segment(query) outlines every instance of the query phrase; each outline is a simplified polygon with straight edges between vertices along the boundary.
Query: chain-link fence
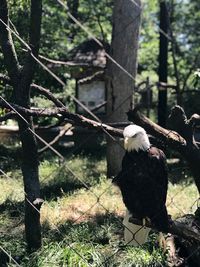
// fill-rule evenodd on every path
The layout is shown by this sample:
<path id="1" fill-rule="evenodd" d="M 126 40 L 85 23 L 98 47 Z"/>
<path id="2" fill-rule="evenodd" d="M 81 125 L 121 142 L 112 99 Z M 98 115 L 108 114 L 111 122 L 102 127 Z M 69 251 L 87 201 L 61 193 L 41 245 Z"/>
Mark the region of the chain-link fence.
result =
<path id="1" fill-rule="evenodd" d="M 141 222 L 136 230 L 132 233 L 131 222 L 122 220 L 125 215 L 125 208 L 121 200 L 121 195 L 111 183 L 109 180 L 103 180 L 101 173 L 97 174 L 97 179 L 99 183 L 91 185 L 85 177 L 89 174 L 83 169 L 77 173 L 77 166 L 71 167 L 71 161 L 69 155 L 67 158 L 56 148 L 51 143 L 46 141 L 29 126 L 26 130 L 30 131 L 40 142 L 52 152 L 59 161 L 51 174 L 44 175 L 41 182 L 43 184 L 50 179 L 56 183 L 57 176 L 72 177 L 72 183 L 77 184 L 77 189 L 81 188 L 80 194 L 76 193 L 66 203 L 55 196 L 56 200 L 55 203 L 60 203 L 54 208 L 46 199 L 42 205 L 46 208 L 40 210 L 26 196 L 26 200 L 41 216 L 43 223 L 43 228 L 47 227 L 48 231 L 51 232 L 52 240 L 59 240 L 65 248 L 65 256 L 58 255 L 57 262 L 50 257 L 46 257 L 41 264 L 41 266 L 160 266 L 164 265 L 164 261 L 160 257 L 154 250 L 155 236 L 153 231 L 145 245 L 141 245 L 138 238 L 143 229 L 148 236 L 148 227 Z M 187 164 L 183 165 L 178 158 L 168 161 L 169 168 L 170 184 L 168 189 L 167 208 L 169 214 L 172 214 L 172 218 L 182 217 L 186 218 L 188 213 L 194 214 L 198 207 L 199 195 L 192 180 L 186 177 L 191 175 Z M 182 235 L 189 227 L 192 231 L 196 232 L 197 238 L 194 243 L 188 245 L 189 249 L 184 256 L 186 263 L 190 259 L 198 256 L 199 250 L 199 245 L 195 243 L 198 239 L 199 233 L 199 226 L 193 219 L 187 226 L 187 220 L 183 222 L 187 227 L 180 230 L 178 244 L 182 239 Z M 6 27 L 8 31 L 14 35 L 25 47 L 40 66 L 59 82 L 61 86 L 65 87 L 65 83 L 43 63 L 37 58 L 33 54 L 30 47 L 19 35 L 15 28 L 11 28 L 0 20 Z M 112 133 L 94 113 L 85 106 L 75 97 L 72 99 L 86 111 L 98 124 L 99 129 L 104 135 L 115 141 L 120 146 L 121 144 Z M 58 0 L 58 2 L 66 11 L 71 20 L 96 42 L 101 48 L 104 45 L 83 25 L 73 16 L 62 1 Z M 16 116 L 29 125 L 24 116 L 23 110 L 11 103 L 1 96 L 0 96 L 2 103 Z M 9 249 L 5 245 L 0 247 L 2 252 L 1 256 L 3 261 L 3 257 L 7 258 L 13 266 L 21 266 L 19 259 L 12 255 Z M 87 137 L 72 149 L 71 156 L 84 144 L 91 141 L 91 139 L 99 133 L 88 133 Z M 106 53 L 107 58 L 115 64 L 130 78 L 135 82 L 138 82 L 131 74 L 113 59 L 110 55 Z M 0 168 L 1 176 L 7 179 L 7 181 L 14 179 L 7 171 L 2 168 Z M 65 107 L 60 101 L 59 103 L 54 100 L 58 107 L 54 113 L 67 112 Z M 146 258 L 147 254 L 140 256 L 147 251 L 152 257 L 150 261 L 141 260 L 141 257 Z M 77 239 L 81 239 L 81 243 L 88 244 L 84 249 L 77 243 Z M 47 108 L 39 110 L 40 114 L 47 115 Z M 70 250 L 73 256 L 78 259 L 69 261 Z M 124 232 L 129 236 L 129 240 L 124 243 Z M 140 13 L 142 8 L 134 1 L 132 1 L 137 7 Z M 132 252 L 131 250 L 133 243 L 138 246 Z M 68 218 L 68 223 L 64 224 L 62 218 Z M 59 254 L 59 246 L 53 253 Z M 166 37 L 170 39 L 168 35 L 159 29 Z M 193 238 L 190 232 L 188 239 Z M 14 226 L 21 225 L 21 221 Z M 89 180 L 95 180 L 91 176 Z M 62 188 L 62 194 L 66 194 Z M 179 246 L 183 246 L 184 240 Z M 182 179 L 188 182 L 181 182 Z M 45 226 L 45 222 L 50 225 Z M 52 216 L 57 217 L 52 219 Z M 61 260 L 59 263 L 59 256 Z"/>

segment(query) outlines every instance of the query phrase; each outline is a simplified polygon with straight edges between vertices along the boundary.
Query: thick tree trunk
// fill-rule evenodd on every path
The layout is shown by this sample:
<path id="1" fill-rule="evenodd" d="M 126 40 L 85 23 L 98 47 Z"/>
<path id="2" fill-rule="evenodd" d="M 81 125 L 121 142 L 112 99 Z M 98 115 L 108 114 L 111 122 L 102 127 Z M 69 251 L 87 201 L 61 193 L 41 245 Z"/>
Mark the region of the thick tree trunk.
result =
<path id="1" fill-rule="evenodd" d="M 26 57 L 25 63 L 23 67 L 19 67 L 18 59 L 15 51 L 15 47 L 12 38 L 11 31 L 9 28 L 9 18 L 8 5 L 6 0 L 0 0 L 0 18 L 4 23 L 0 22 L 0 42 L 2 49 L 5 64 L 9 75 L 10 81 L 13 87 L 13 94 L 15 103 L 25 108 L 30 108 L 30 87 L 34 74 L 35 67 L 36 63 L 32 56 L 38 57 L 41 24 L 42 4 L 42 0 L 31 0 L 30 24 L 29 31 L 29 46 L 30 48 Z M 38 249 L 41 245 L 40 213 L 40 207 L 42 203 L 40 196 L 40 190 L 38 170 L 38 157 L 36 140 L 32 131 L 32 121 L 29 115 L 23 117 L 18 114 L 17 118 L 19 126 L 19 131 L 22 144 L 23 158 L 21 167 L 23 175 L 25 194 L 25 229 L 28 248 L 32 250 Z M 10 105 L 9 109 L 14 109 Z"/>
<path id="2" fill-rule="evenodd" d="M 111 50 L 111 56 L 121 67 L 118 66 L 110 60 L 108 61 L 107 82 L 107 122 L 114 122 L 127 121 L 126 113 L 132 105 L 132 101 L 134 89 L 134 78 L 136 74 L 137 64 L 137 55 L 139 32 L 141 10 L 140 5 L 140 0 L 137 0 L 133 2 L 128 0 L 114 0 L 113 23 L 113 28 Z M 107 142 L 107 172 L 108 176 L 112 176 L 119 172 L 121 166 L 121 162 L 124 152 L 122 145 L 119 145 L 120 141 L 119 139 L 113 140 L 108 137 Z M 130 74 L 129 76 L 126 72 Z"/>

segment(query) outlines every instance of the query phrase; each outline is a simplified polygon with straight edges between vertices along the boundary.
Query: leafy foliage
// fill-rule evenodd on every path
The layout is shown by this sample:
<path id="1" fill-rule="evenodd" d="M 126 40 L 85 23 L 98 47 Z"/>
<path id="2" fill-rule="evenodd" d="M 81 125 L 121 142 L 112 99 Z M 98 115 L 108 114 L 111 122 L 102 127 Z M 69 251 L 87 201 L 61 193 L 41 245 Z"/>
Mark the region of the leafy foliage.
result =
<path id="1" fill-rule="evenodd" d="M 171 27 L 174 37 L 175 55 L 177 63 L 178 72 L 181 89 L 186 90 L 193 89 L 193 81 L 192 74 L 199 66 L 200 62 L 199 55 L 200 50 L 199 46 L 200 38 L 198 32 L 200 25 L 200 5 L 198 1 L 172 0 L 174 1 L 167 1 L 169 13 L 169 18 L 171 22 Z M 43 11 L 41 37 L 40 54 L 48 58 L 66 61 L 70 50 L 89 37 L 82 29 L 80 29 L 68 15 L 66 10 L 56 1 L 50 0 L 43 0 Z M 150 81 L 155 82 L 159 79 L 157 78 L 159 43 L 159 6 L 157 0 L 148 1 L 144 0 L 142 8 L 142 23 L 140 35 L 139 60 L 139 80 L 143 80 L 150 75 Z M 93 0 L 68 0 L 67 3 L 69 12 L 94 34 L 98 38 L 110 42 L 112 29 L 112 16 L 113 0 L 105 0 L 101 1 Z M 65 89 L 60 86 L 58 82 L 39 66 L 35 78 L 35 82 L 46 87 L 59 94 L 58 97 L 62 99 L 65 94 L 69 95 L 74 92 L 74 84 L 72 87 L 69 81 L 70 68 L 52 64 L 45 61 L 43 62 L 64 81 L 68 84 Z M 28 41 L 29 8 L 30 4 L 30 0 L 9 0 L 11 24 L 12 28 L 16 30 L 25 41 Z M 172 49 L 170 45 L 169 56 L 169 82 L 176 84 L 176 80 L 172 56 Z M 15 38 L 14 39 L 19 60 L 22 64 L 26 53 L 22 44 Z M 11 99 L 12 95 L 12 89 L 8 86 L 5 91 L 4 85 L 0 84 L 0 91 L 7 99 Z M 175 99 L 175 95 L 169 93 L 170 103 L 174 103 Z M 5 68 L 1 63 L 0 72 L 5 74 Z M 70 98 L 65 98 L 64 103 L 70 103 Z M 186 99 L 183 94 L 183 104 L 187 105 Z M 2 55 L 0 52 L 0 62 L 2 62 Z"/>
<path id="2" fill-rule="evenodd" d="M 200 5 L 199 1 L 183 1 L 173 0 L 171 7 L 171 28 L 173 32 L 174 37 L 176 57 L 178 70 L 179 74 L 179 78 L 183 87 L 188 76 L 188 82 L 183 90 L 192 88 L 192 74 L 197 67 L 199 66 L 200 62 L 199 54 L 200 50 L 199 46 L 200 38 L 198 33 L 200 25 Z M 171 74 L 173 76 L 173 70 Z"/>

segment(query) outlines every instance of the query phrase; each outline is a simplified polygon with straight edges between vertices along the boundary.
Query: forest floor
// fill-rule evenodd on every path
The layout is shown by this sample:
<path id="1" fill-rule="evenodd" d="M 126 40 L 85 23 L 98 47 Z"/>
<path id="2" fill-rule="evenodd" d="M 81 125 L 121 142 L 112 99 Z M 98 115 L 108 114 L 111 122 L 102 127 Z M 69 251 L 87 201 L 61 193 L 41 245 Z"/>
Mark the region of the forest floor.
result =
<path id="1" fill-rule="evenodd" d="M 31 254 L 27 254 L 24 233 L 24 206 L 23 202 L 24 196 L 21 174 L 17 158 L 13 159 L 14 155 L 18 153 L 16 148 L 11 157 L 1 157 L 4 174 L 0 175 L 1 192 L 0 197 L 0 231 L 1 237 L 0 246 L 11 256 L 8 265 L 0 265 L 1 266 L 16 266 L 11 257 L 18 262 L 19 266 L 30 267 L 52 267 L 62 266 L 71 267 L 106 266 L 110 267 L 148 266 L 166 266 L 166 255 L 158 246 L 156 233 L 152 232 L 147 243 L 141 247 L 124 246 L 122 221 L 125 209 L 118 189 L 106 177 L 106 169 L 105 152 L 88 153 L 74 154 L 68 152 L 65 156 L 66 160 L 63 164 L 56 158 L 47 153 L 45 157 L 42 157 L 40 166 L 41 194 L 44 199 L 44 203 L 41 209 L 41 218 L 43 241 L 43 246 L 39 251 Z M 198 192 L 186 167 L 181 164 L 174 164 L 169 166 L 170 179 L 167 203 L 168 213 L 175 218 L 194 212 L 197 206 Z M 4 255 L 1 250 L 0 259 Z"/>

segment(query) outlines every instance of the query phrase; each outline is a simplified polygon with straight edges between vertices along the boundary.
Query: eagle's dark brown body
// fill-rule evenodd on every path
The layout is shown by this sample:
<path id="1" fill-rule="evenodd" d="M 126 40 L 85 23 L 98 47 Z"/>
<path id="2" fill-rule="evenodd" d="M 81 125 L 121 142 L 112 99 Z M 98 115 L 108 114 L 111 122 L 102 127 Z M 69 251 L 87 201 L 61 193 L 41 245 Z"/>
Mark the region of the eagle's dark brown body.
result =
<path id="1" fill-rule="evenodd" d="M 155 147 L 150 147 L 147 151 L 139 150 L 138 152 L 136 151 L 126 152 L 122 162 L 122 169 L 120 173 L 114 178 L 113 182 L 118 185 L 121 191 L 124 203 L 127 208 L 133 216 L 139 219 L 146 218 L 148 217 L 151 221 L 152 225 L 154 225 L 156 229 L 163 232 L 167 232 L 168 226 L 168 217 L 166 207 L 165 207 L 167 191 L 168 181 L 166 163 L 165 155 L 162 151 Z"/>

